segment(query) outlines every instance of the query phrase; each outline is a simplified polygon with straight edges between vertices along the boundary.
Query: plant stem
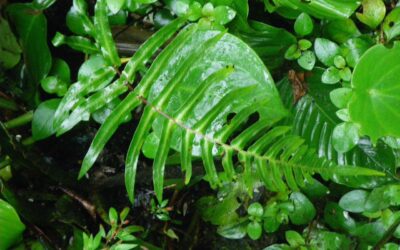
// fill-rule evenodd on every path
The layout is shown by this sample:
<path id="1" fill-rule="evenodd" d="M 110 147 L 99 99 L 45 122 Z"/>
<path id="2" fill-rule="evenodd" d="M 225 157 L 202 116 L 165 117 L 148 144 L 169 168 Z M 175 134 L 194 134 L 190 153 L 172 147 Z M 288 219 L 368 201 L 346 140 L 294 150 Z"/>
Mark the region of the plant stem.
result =
<path id="1" fill-rule="evenodd" d="M 30 111 L 18 117 L 8 121 L 4 123 L 4 126 L 8 129 L 10 129 L 22 126 L 31 122 L 33 118 L 33 111 Z"/>
<path id="2" fill-rule="evenodd" d="M 8 100 L 4 98 L 0 97 L 0 108 L 5 109 L 11 110 L 14 111 L 18 110 L 18 107 L 16 103 L 11 100 Z"/>

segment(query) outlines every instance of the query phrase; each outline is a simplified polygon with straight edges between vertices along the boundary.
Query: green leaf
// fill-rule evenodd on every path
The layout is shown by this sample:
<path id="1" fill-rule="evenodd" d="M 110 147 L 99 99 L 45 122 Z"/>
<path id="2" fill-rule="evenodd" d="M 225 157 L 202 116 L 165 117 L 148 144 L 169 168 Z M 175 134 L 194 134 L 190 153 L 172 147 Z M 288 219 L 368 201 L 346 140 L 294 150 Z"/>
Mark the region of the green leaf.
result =
<path id="1" fill-rule="evenodd" d="M 192 1 L 188 0 L 165 0 L 165 1 L 167 5 L 171 10 L 173 12 L 178 16 L 181 16 L 186 14 L 189 10 L 190 2 Z"/>
<path id="2" fill-rule="evenodd" d="M 383 45 L 376 45 L 370 49 L 364 54 L 354 70 L 352 84 L 354 91 L 349 103 L 349 110 L 351 121 L 360 125 L 360 134 L 369 136 L 374 143 L 378 138 L 386 136 L 400 137 L 400 131 L 399 127 L 400 121 L 400 115 L 394 107 L 400 106 L 400 89 L 398 86 L 398 76 L 397 72 L 400 67 L 400 62 L 398 58 L 400 55 L 400 43 L 395 43 L 392 49 L 387 48 Z"/>
<path id="3" fill-rule="evenodd" d="M 392 184 L 393 185 L 388 185 L 381 187 L 375 188 L 369 195 L 365 204 L 365 210 L 368 212 L 376 212 L 387 208 L 390 206 L 396 206 L 400 205 L 400 185 Z"/>
<path id="4" fill-rule="evenodd" d="M 342 47 L 345 52 L 346 63 L 351 67 L 353 68 L 356 66 L 360 59 L 363 54 L 374 44 L 372 40 L 368 37 L 359 37 L 357 38 L 353 38 L 346 41 L 342 46 Z"/>
<path id="5" fill-rule="evenodd" d="M 272 0 L 274 1 L 264 1 L 268 10 L 273 11 L 277 8 L 281 6 L 291 8 L 295 10 L 304 12 L 309 14 L 317 18 L 324 19 L 332 19 L 349 18 L 358 7 L 360 5 L 360 1 L 352 0 L 349 1 L 345 0 L 317 0 L 309 1 L 287 0 Z M 272 2 L 276 5 L 274 5 L 270 2 Z"/>
<path id="6" fill-rule="evenodd" d="M 400 35 L 400 7 L 396 7 L 387 15 L 383 23 L 382 28 L 385 34 L 387 40 L 390 41 L 394 38 Z"/>
<path id="7" fill-rule="evenodd" d="M 1 237 L 0 244 L 0 249 L 7 249 L 22 239 L 22 233 L 24 232 L 25 228 L 24 224 L 21 221 L 17 213 L 13 207 L 4 200 L 0 199 L 0 233 Z"/>
<path id="8" fill-rule="evenodd" d="M 306 196 L 299 192 L 294 192 L 290 195 L 289 199 L 293 204 L 294 205 L 294 209 L 292 213 L 289 213 L 289 217 L 291 221 L 294 225 L 304 225 L 309 223 L 314 218 L 316 214 L 316 210 L 314 206 Z"/>
<path id="9" fill-rule="evenodd" d="M 304 69 L 310 71 L 313 69 L 316 61 L 316 58 L 314 52 L 310 51 L 304 51 L 301 56 L 297 61 L 300 66 Z"/>
<path id="10" fill-rule="evenodd" d="M 324 65 L 329 66 L 333 66 L 335 56 L 339 54 L 340 50 L 339 46 L 335 43 L 327 39 L 323 38 L 317 38 L 314 43 L 314 50 L 317 57 Z"/>
<path id="11" fill-rule="evenodd" d="M 337 89 L 336 89 L 331 92 L 330 93 L 330 98 L 332 102 L 337 108 L 341 109 L 347 107 L 347 103 L 348 103 L 351 97 L 352 93 L 352 89 L 350 88 L 339 88 Z"/>
<path id="12" fill-rule="evenodd" d="M 309 245 L 314 248 L 317 249 L 351 249 L 352 247 L 352 242 L 349 238 L 342 234 L 316 229 L 311 232 L 309 238 Z"/>
<path id="13" fill-rule="evenodd" d="M 0 16 L 0 67 L 7 69 L 13 68 L 19 61 L 21 57 L 21 49 L 16 39 L 16 38 L 12 32 L 10 27 L 7 21 Z"/>
<path id="14" fill-rule="evenodd" d="M 305 13 L 301 13 L 297 18 L 294 25 L 294 29 L 298 36 L 306 36 L 312 33 L 314 26 L 313 21 L 309 15 Z"/>
<path id="15" fill-rule="evenodd" d="M 348 212 L 343 210 L 344 209 L 337 204 L 338 203 L 328 202 L 325 207 L 324 210 L 324 220 L 329 226 L 335 230 L 339 230 L 343 231 L 348 232 L 355 229 L 356 227 L 356 223 L 354 219 L 353 218 L 349 216 Z"/>
<path id="16" fill-rule="evenodd" d="M 58 106 L 60 102 L 60 99 L 53 99 L 42 102 L 37 108 L 34 113 L 32 124 L 32 136 L 35 141 L 41 140 L 46 138 L 52 135 L 55 131 L 53 127 L 53 123 L 54 115 Z"/>
<path id="17" fill-rule="evenodd" d="M 119 11 L 120 11 L 123 6 L 124 6 L 125 2 L 125 0 L 106 0 L 108 8 L 110 9 L 111 13 L 111 14 L 115 14 Z"/>
<path id="18" fill-rule="evenodd" d="M 364 242 L 371 245 L 375 245 L 384 235 L 386 229 L 385 227 L 381 221 L 374 221 L 376 222 L 368 223 L 359 226 L 351 232 L 353 236 L 358 237 L 360 241 Z"/>
<path id="19" fill-rule="evenodd" d="M 236 211 L 240 206 L 240 204 L 237 200 L 236 195 L 231 195 L 221 200 L 216 198 L 212 196 L 207 196 L 203 197 L 197 202 L 196 207 L 200 213 L 202 219 L 215 225 L 228 225 L 237 222 L 239 217 Z"/>
<path id="20" fill-rule="evenodd" d="M 357 144 L 359 140 L 359 130 L 358 126 L 354 123 L 349 122 L 345 122 L 338 125 L 337 125 L 333 131 L 332 139 L 332 143 L 334 147 L 338 152 L 342 153 L 350 151 Z"/>
<path id="21" fill-rule="evenodd" d="M 262 227 L 260 223 L 258 222 L 252 221 L 254 222 L 250 222 L 247 226 L 247 233 L 252 240 L 256 240 L 260 238 L 262 234 Z"/>
<path id="22" fill-rule="evenodd" d="M 304 245 L 305 245 L 305 241 L 303 237 L 297 232 L 295 231 L 290 230 L 285 232 L 285 237 L 287 241 L 291 247 L 298 247 Z"/>
<path id="23" fill-rule="evenodd" d="M 348 165 L 345 167 L 362 166 L 384 172 L 387 175 L 383 177 L 370 177 L 355 175 L 350 178 L 343 176 L 335 175 L 334 182 L 349 186 L 356 188 L 373 188 L 396 180 L 396 171 L 395 152 L 387 145 L 379 141 L 375 148 L 370 141 L 364 138 L 360 140 L 358 145 L 352 150 L 346 153 L 338 153 L 332 145 L 332 135 L 334 127 L 341 122 L 335 114 L 338 109 L 334 106 L 329 97 L 331 91 L 338 87 L 337 85 L 329 85 L 321 83 L 321 77 L 323 70 L 317 67 L 313 70 L 311 75 L 306 78 L 308 89 L 308 94 L 299 100 L 296 106 L 293 106 L 292 86 L 287 78 L 278 83 L 279 88 L 286 107 L 293 109 L 293 119 L 288 119 L 287 124 L 293 125 L 293 133 L 300 136 L 306 140 L 307 145 L 316 149 L 319 155 L 324 157 L 340 165 Z"/>
<path id="24" fill-rule="evenodd" d="M 225 238 L 232 239 L 241 239 L 245 237 L 247 233 L 247 226 L 246 222 L 240 221 L 239 222 L 232 224 L 227 225 L 219 227 L 218 226 L 217 233 Z"/>
<path id="25" fill-rule="evenodd" d="M 362 190 L 354 190 L 347 193 L 343 196 L 341 198 L 339 202 L 340 207 L 347 211 L 355 213 L 360 213 L 365 211 L 365 204 L 367 200 L 369 193 L 369 192 Z"/>
<path id="26" fill-rule="evenodd" d="M 247 210 L 248 214 L 253 216 L 256 217 L 261 217 L 263 214 L 264 213 L 263 208 L 261 204 L 257 202 L 251 204 L 250 205 Z"/>
<path id="27" fill-rule="evenodd" d="M 15 27 L 19 37 L 21 40 L 21 45 L 24 56 L 24 62 L 27 68 L 29 76 L 32 82 L 37 86 L 40 82 L 49 72 L 52 64 L 52 58 L 47 43 L 47 22 L 45 17 L 41 11 L 36 9 L 30 4 L 19 4 L 12 4 L 7 7 L 7 11 Z"/>
<path id="28" fill-rule="evenodd" d="M 33 3 L 33 4 L 35 7 L 36 8 L 43 10 L 48 8 L 57 1 L 55 0 L 34 0 Z"/>
<path id="29" fill-rule="evenodd" d="M 118 214 L 115 208 L 111 207 L 109 210 L 109 214 L 108 219 L 109 217 L 110 224 L 116 226 L 118 222 L 118 218 L 119 218 Z"/>
<path id="30" fill-rule="evenodd" d="M 300 48 L 299 50 L 298 44 L 293 44 L 287 49 L 284 55 L 284 58 L 288 60 L 292 60 L 300 58 L 302 54 Z"/>
<path id="31" fill-rule="evenodd" d="M 231 8 L 227 6 L 217 6 L 214 10 L 213 15 L 215 19 L 215 22 L 221 25 L 224 25 L 230 22 L 234 19 L 236 15 L 236 11 L 235 11 Z"/>
<path id="32" fill-rule="evenodd" d="M 330 67 L 324 71 L 324 72 L 321 79 L 322 81 L 322 83 L 329 84 L 334 84 L 338 83 L 341 79 L 340 71 L 336 67 L 332 66 Z"/>
<path id="33" fill-rule="evenodd" d="M 323 36 L 335 42 L 340 43 L 340 44 L 345 42 L 351 38 L 354 38 L 360 36 L 361 34 L 357 27 L 352 19 L 334 19 L 336 20 L 331 20 L 322 26 Z"/>
<path id="34" fill-rule="evenodd" d="M 306 39 L 300 39 L 298 42 L 298 47 L 301 49 L 299 50 L 305 51 L 312 47 L 312 42 Z"/>
<path id="35" fill-rule="evenodd" d="M 98 0 L 95 7 L 95 12 L 94 23 L 96 31 L 96 38 L 100 45 L 102 54 L 108 63 L 112 66 L 121 66 L 121 61 L 118 55 L 116 46 L 114 42 L 109 24 L 106 7 L 106 0 Z"/>
<path id="36" fill-rule="evenodd" d="M 382 22 L 385 17 L 386 12 L 386 8 L 385 3 L 381 0 L 363 0 L 362 5 L 363 9 L 363 13 L 356 13 L 357 18 L 363 23 L 370 27 L 370 28 L 374 29 Z"/>
<path id="37" fill-rule="evenodd" d="M 296 39 L 294 36 L 284 29 L 274 27 L 264 23 L 254 21 L 250 21 L 249 23 L 241 18 L 236 18 L 231 24 L 230 31 L 248 44 L 259 56 L 270 70 L 276 69 L 277 68 L 284 63 L 284 56 L 285 52 L 291 45 L 296 43 Z"/>

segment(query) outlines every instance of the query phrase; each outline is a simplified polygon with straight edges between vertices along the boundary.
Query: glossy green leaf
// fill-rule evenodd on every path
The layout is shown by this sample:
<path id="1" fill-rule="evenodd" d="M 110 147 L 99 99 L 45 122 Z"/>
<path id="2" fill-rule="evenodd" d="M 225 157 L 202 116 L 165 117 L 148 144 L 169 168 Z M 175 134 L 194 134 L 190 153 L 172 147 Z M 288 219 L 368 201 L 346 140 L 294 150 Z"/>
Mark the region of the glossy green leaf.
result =
<path id="1" fill-rule="evenodd" d="M 374 44 L 372 40 L 373 39 L 371 39 L 367 37 L 358 37 L 356 38 L 352 38 L 346 41 L 341 47 L 344 48 L 345 58 L 346 58 L 346 62 L 350 67 L 354 68 L 359 61 L 362 55 Z"/>
<path id="2" fill-rule="evenodd" d="M 383 30 L 385 34 L 387 40 L 389 41 L 400 35 L 400 7 L 396 7 L 388 14 L 384 20 L 382 27 Z"/>
<path id="3" fill-rule="evenodd" d="M 287 241 L 291 247 L 298 247 L 302 245 L 305 245 L 305 241 L 304 239 L 298 232 L 290 230 L 285 232 L 285 237 Z"/>
<path id="4" fill-rule="evenodd" d="M 61 33 L 57 32 L 53 38 L 52 41 L 53 46 L 58 47 L 62 45 L 67 45 L 73 49 L 84 53 L 87 54 L 95 54 L 99 52 L 99 50 L 91 40 L 85 37 L 77 36 L 71 36 L 67 37 Z"/>
<path id="5" fill-rule="evenodd" d="M 300 57 L 297 61 L 300 66 L 304 69 L 310 71 L 313 69 L 316 61 L 316 58 L 314 52 L 310 51 L 304 51 Z"/>
<path id="6" fill-rule="evenodd" d="M 391 184 L 393 185 L 388 185 L 381 187 L 379 187 L 373 190 L 372 191 L 367 198 L 365 205 L 365 211 L 370 212 L 376 212 L 387 208 L 390 206 L 396 206 L 400 205 L 400 186 L 395 184 Z"/>
<path id="7" fill-rule="evenodd" d="M 367 51 L 362 57 L 354 70 L 352 84 L 354 91 L 349 103 L 349 109 L 351 121 L 360 125 L 360 135 L 369 135 L 373 142 L 376 142 L 378 138 L 386 136 L 400 137 L 400 132 L 398 124 L 400 124 L 400 116 L 394 107 L 400 106 L 400 89 L 398 86 L 398 77 L 397 72 L 400 67 L 400 62 L 397 60 L 400 55 L 400 43 L 395 43 L 394 47 L 390 49 L 382 45 L 376 45 Z"/>
<path id="8" fill-rule="evenodd" d="M 382 22 L 385 17 L 386 12 L 386 8 L 385 3 L 381 0 L 363 0 L 362 5 L 363 9 L 363 13 L 356 13 L 357 18 L 363 23 L 367 25 L 371 28 L 374 29 Z"/>
<path id="9" fill-rule="evenodd" d="M 21 40 L 21 45 L 24 56 L 24 62 L 26 65 L 31 81 L 37 85 L 48 73 L 52 64 L 52 60 L 49 48 L 47 42 L 47 21 L 42 11 L 36 9 L 30 4 L 22 4 L 18 3 L 7 6 L 7 11 L 10 16 L 12 21 Z"/>
<path id="10" fill-rule="evenodd" d="M 291 45 L 296 43 L 296 38 L 290 33 L 283 29 L 274 27 L 264 23 L 254 21 L 250 21 L 247 25 L 247 22 L 240 18 L 237 18 L 233 21 L 231 29 L 232 33 L 236 35 L 247 43 L 251 48 L 255 50 L 258 55 L 263 61 L 270 70 L 274 69 L 278 67 L 283 64 L 284 60 L 284 56 L 285 52 Z"/>
<path id="11" fill-rule="evenodd" d="M 336 67 L 332 66 L 330 67 L 324 71 L 324 72 L 321 79 L 322 81 L 322 83 L 329 84 L 334 84 L 338 83 L 341 79 L 340 71 Z"/>
<path id="12" fill-rule="evenodd" d="M 218 227 L 217 233 L 222 236 L 229 239 L 241 239 L 245 237 L 247 233 L 247 226 L 246 222 L 240 221 L 239 222 L 232 224 L 231 224 L 224 226 Z"/>
<path id="13" fill-rule="evenodd" d="M 342 153 L 350 151 L 357 144 L 359 140 L 359 129 L 357 125 L 353 123 L 349 122 L 345 122 L 336 126 L 334 130 L 333 131 L 332 139 L 332 143 L 334 147 L 338 152 Z"/>
<path id="14" fill-rule="evenodd" d="M 355 0 L 349 0 L 351 1 L 343 0 L 317 0 L 309 1 L 287 0 L 273 0 L 271 1 L 264 1 L 268 10 L 273 11 L 278 7 L 282 6 L 305 12 L 315 17 L 322 19 L 331 19 L 346 18 L 350 17 L 360 4 L 360 2 Z"/>
<path id="15" fill-rule="evenodd" d="M 52 99 L 41 103 L 35 111 L 34 114 L 32 124 L 32 135 L 33 139 L 37 141 L 40 140 L 44 139 L 52 135 L 55 131 L 53 127 L 53 123 L 54 115 L 58 106 L 60 102 L 60 99 Z"/>
<path id="16" fill-rule="evenodd" d="M 343 43 L 350 39 L 350 38 L 354 38 L 360 36 L 361 34 L 357 27 L 352 19 L 336 19 L 328 21 L 325 25 L 322 26 L 323 36 L 335 42 L 339 43 Z"/>
<path id="17" fill-rule="evenodd" d="M 106 5 L 106 0 L 97 0 L 95 8 L 95 12 L 94 23 L 96 31 L 96 38 L 100 45 L 100 49 L 104 57 L 108 63 L 112 66 L 121 66 L 121 61 L 118 55 L 117 51 L 112 35 L 110 25 L 109 27 Z"/>
<path id="18" fill-rule="evenodd" d="M 314 229 L 309 235 L 309 244 L 316 249 L 351 249 L 352 247 L 352 241 L 345 235 L 334 232 L 324 231 L 326 230 Z"/>
<path id="19" fill-rule="evenodd" d="M 362 190 L 354 190 L 347 193 L 343 196 L 341 198 L 339 202 L 340 207 L 347 211 L 355 213 L 360 213 L 365 211 L 365 204 L 367 200 L 369 193 L 369 192 Z"/>
<path id="20" fill-rule="evenodd" d="M 247 233 L 252 240 L 256 240 L 260 238 L 262 233 L 262 227 L 260 223 L 258 222 L 250 222 L 247 226 Z"/>
<path id="21" fill-rule="evenodd" d="M 328 202 L 325 207 L 324 210 L 324 221 L 332 228 L 336 230 L 349 231 L 355 229 L 356 225 L 356 221 L 351 217 L 350 216 L 347 211 L 344 211 L 344 209 L 336 203 L 330 202 Z"/>
<path id="22" fill-rule="evenodd" d="M 336 89 L 331 92 L 330 93 L 330 98 L 332 102 L 337 108 L 341 109 L 347 107 L 347 103 L 348 103 L 351 97 L 352 93 L 352 89 L 348 88 L 339 88 L 337 89 Z"/>
<path id="23" fill-rule="evenodd" d="M 259 203 L 258 202 L 254 203 L 250 204 L 250 205 L 247 210 L 248 214 L 256 217 L 261 217 L 263 214 L 264 213 L 262 205 Z"/>
<path id="24" fill-rule="evenodd" d="M 109 8 L 112 14 L 116 14 L 117 12 L 121 10 L 121 9 L 124 5 L 125 4 L 125 0 L 106 0 L 108 8 Z"/>
<path id="25" fill-rule="evenodd" d="M 293 202 L 294 208 L 293 212 L 289 213 L 289 217 L 291 222 L 295 225 L 304 225 L 309 223 L 314 218 L 316 214 L 316 210 L 314 206 L 311 202 L 306 196 L 301 193 L 297 192 L 295 192 L 290 195 L 289 200 Z"/>
<path id="26" fill-rule="evenodd" d="M 7 249 L 22 239 L 22 234 L 25 229 L 25 225 L 21 221 L 17 213 L 13 207 L 4 200 L 0 199 L 0 234 L 1 238 L 0 243 L 0 249 Z"/>
<path id="27" fill-rule="evenodd" d="M 333 66 L 335 56 L 339 54 L 340 50 L 339 46 L 335 43 L 327 39 L 323 38 L 317 38 L 314 43 L 314 50 L 317 57 L 324 65 L 329 66 Z"/>
<path id="28" fill-rule="evenodd" d="M 314 26 L 313 21 L 309 15 L 305 13 L 301 13 L 297 18 L 294 25 L 294 29 L 296 33 L 300 36 L 306 36 L 312 33 Z"/>
<path id="29" fill-rule="evenodd" d="M 323 70 L 320 68 L 315 68 L 310 76 L 306 78 L 308 89 L 308 94 L 299 100 L 293 111 L 293 120 L 287 120 L 288 124 L 293 125 L 293 133 L 299 135 L 306 140 L 306 143 L 317 150 L 318 155 L 323 156 L 332 161 L 340 165 L 348 165 L 344 167 L 361 166 L 385 172 L 386 177 L 370 177 L 354 175 L 350 178 L 343 176 L 335 175 L 333 181 L 356 188 L 372 188 L 386 183 L 395 181 L 396 172 L 395 153 L 390 147 L 380 142 L 374 148 L 370 141 L 364 138 L 360 140 L 358 145 L 352 151 L 345 153 L 338 153 L 334 148 L 332 144 L 332 135 L 334 127 L 341 122 L 334 113 L 338 110 L 333 104 L 329 97 L 331 91 L 338 87 L 337 85 L 327 85 L 321 83 L 321 77 Z M 285 105 L 289 108 L 293 107 L 293 96 L 291 95 L 292 87 L 287 79 L 284 79 L 278 83 Z"/>

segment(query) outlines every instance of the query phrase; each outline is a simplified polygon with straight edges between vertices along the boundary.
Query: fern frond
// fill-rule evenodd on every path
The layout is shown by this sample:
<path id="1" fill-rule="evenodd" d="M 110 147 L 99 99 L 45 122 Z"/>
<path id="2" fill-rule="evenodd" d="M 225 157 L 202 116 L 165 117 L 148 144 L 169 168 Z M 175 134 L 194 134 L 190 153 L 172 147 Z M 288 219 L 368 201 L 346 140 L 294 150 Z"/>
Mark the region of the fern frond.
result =
<path id="1" fill-rule="evenodd" d="M 107 142 L 127 115 L 142 103 L 145 107 L 143 113 L 135 131 L 126 156 L 125 179 L 129 199 L 133 202 L 136 173 L 140 152 L 148 136 L 153 133 L 159 140 L 155 146 L 156 156 L 153 163 L 153 180 L 155 192 L 158 200 L 162 200 L 165 164 L 171 150 L 180 152 L 182 168 L 186 173 L 186 183 L 191 179 L 191 165 L 193 155 L 202 158 L 206 174 L 205 178 L 214 188 L 221 184 L 218 173 L 216 159 L 222 159 L 222 165 L 229 178 L 233 178 L 236 174 L 233 157 L 237 156 L 243 168 L 243 174 L 248 191 L 252 192 L 254 182 L 251 177 L 255 173 L 259 174 L 269 189 L 278 192 L 288 189 L 298 190 L 305 180 L 312 181 L 311 175 L 317 173 L 328 179 L 335 175 L 381 175 L 381 172 L 354 167 L 338 167 L 324 158 L 318 158 L 315 152 L 304 145 L 304 140 L 290 133 L 291 127 L 276 125 L 287 114 L 271 76 L 260 59 L 248 45 L 229 33 L 213 30 L 205 30 L 194 24 L 184 28 L 168 46 L 159 54 L 138 84 L 131 91 L 104 122 L 95 137 L 84 159 L 80 173 L 80 178 L 90 169 Z M 146 62 L 165 39 L 166 34 L 170 36 L 184 23 L 180 19 L 161 31 L 154 36 L 158 39 L 150 39 L 132 58 L 119 78 L 111 84 L 102 84 L 103 89 L 98 89 L 90 96 L 86 98 L 87 92 L 78 90 L 76 94 L 69 95 L 85 100 L 77 102 L 71 107 L 59 105 L 60 114 L 70 114 L 64 121 L 59 115 L 57 130 L 64 132 L 82 119 L 86 119 L 99 106 L 104 105 L 127 90 L 127 83 L 133 81 L 134 73 Z M 252 114 L 256 114 L 260 117 L 250 125 Z M 232 119 L 227 118 L 233 115 Z"/>

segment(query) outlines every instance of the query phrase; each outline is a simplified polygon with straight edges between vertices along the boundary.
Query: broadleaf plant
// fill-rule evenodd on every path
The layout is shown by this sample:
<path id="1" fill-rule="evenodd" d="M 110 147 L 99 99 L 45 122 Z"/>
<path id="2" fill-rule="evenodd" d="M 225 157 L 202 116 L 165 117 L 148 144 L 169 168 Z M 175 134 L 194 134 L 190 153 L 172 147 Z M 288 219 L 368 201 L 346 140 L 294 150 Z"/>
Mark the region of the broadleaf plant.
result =
<path id="1" fill-rule="evenodd" d="M 1 220 L 8 230 L 5 244 L 0 234 L 0 249 L 19 243 L 25 226 L 24 241 L 14 249 L 160 249 L 152 244 L 165 248 L 210 249 L 233 248 L 254 249 L 397 249 L 400 236 L 399 186 L 400 132 L 399 105 L 400 1 L 366 0 L 257 0 L 75 0 L 71 1 L 35 0 L 30 3 L 14 3 L 10 0 L 0 17 L 0 202 L 12 204 L 24 223 L 12 212 Z"/>

